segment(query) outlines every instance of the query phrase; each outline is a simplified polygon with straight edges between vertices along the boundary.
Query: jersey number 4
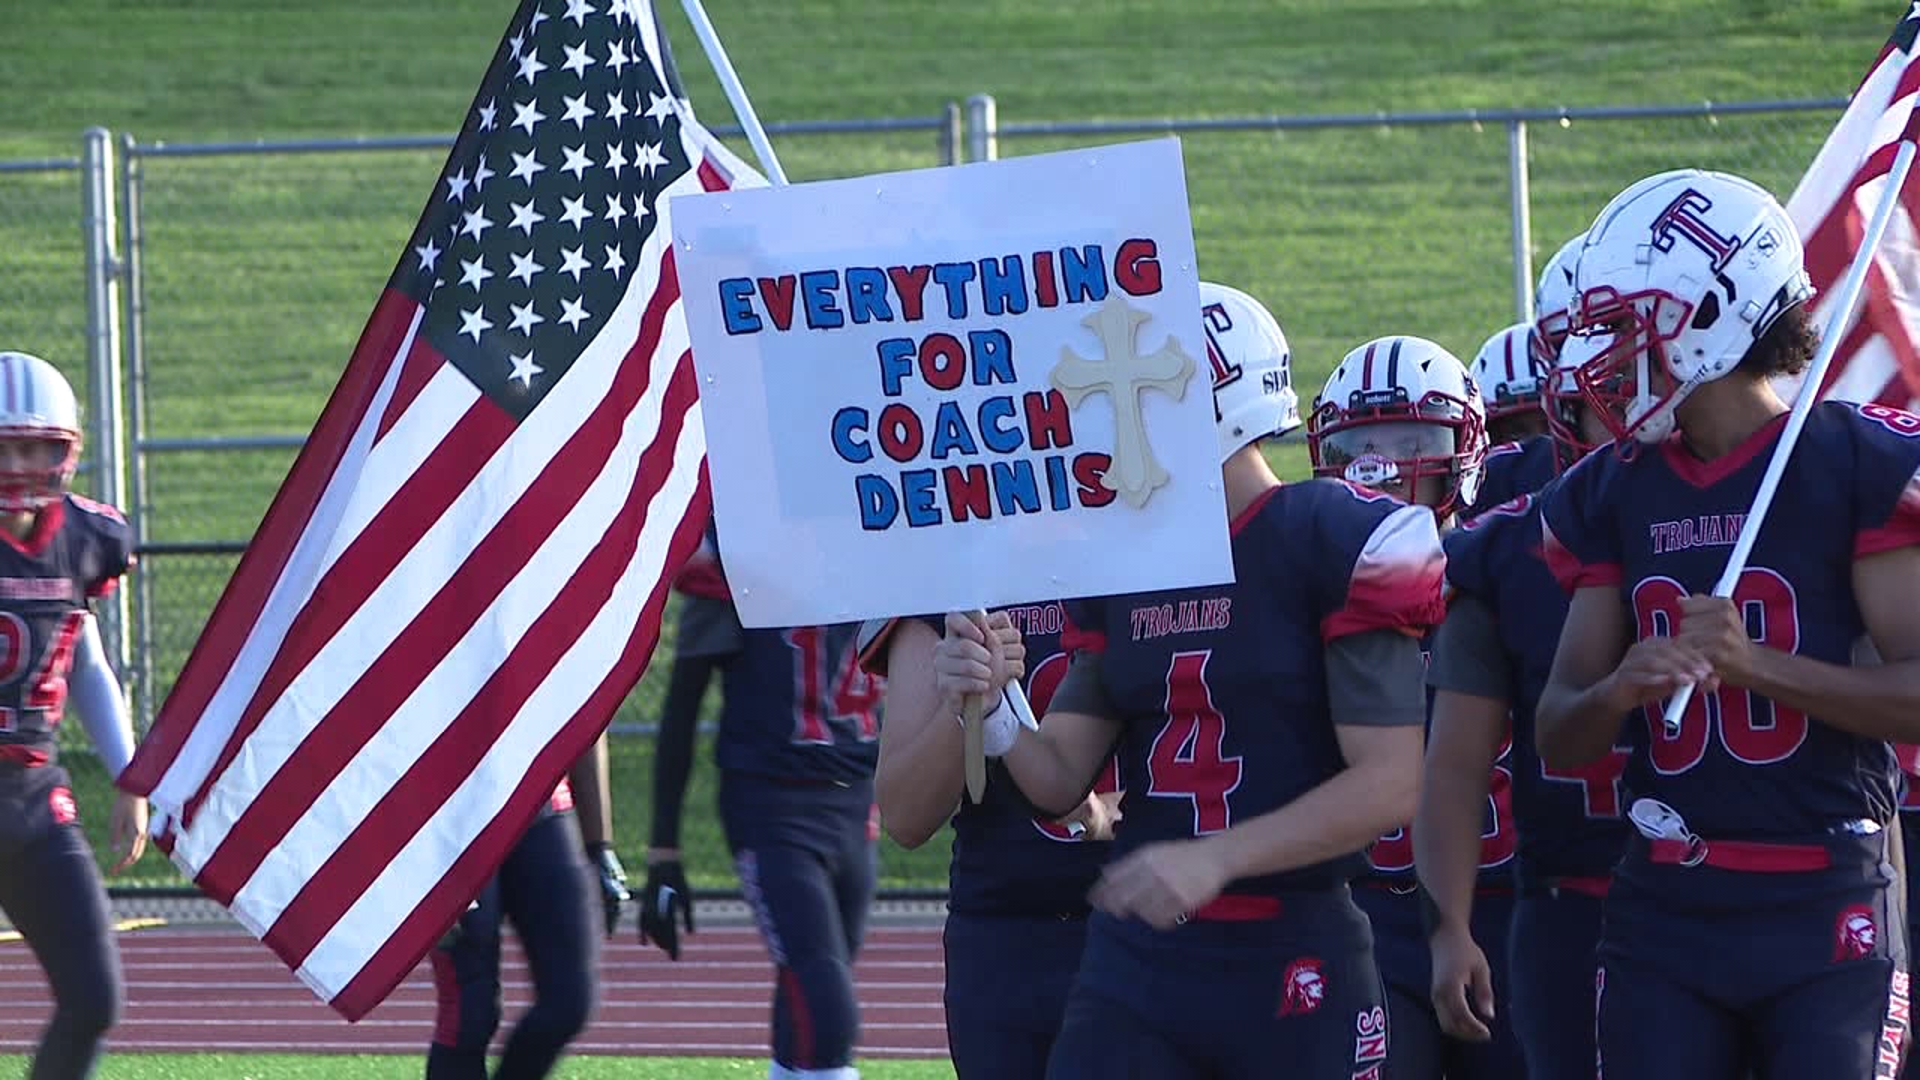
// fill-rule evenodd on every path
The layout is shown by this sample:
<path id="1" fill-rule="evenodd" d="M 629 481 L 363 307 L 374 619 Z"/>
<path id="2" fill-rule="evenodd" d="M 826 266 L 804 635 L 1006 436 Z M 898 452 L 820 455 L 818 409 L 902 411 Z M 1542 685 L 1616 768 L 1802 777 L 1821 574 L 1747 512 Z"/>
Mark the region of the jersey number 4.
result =
<path id="1" fill-rule="evenodd" d="M 53 640 L 29 675 L 26 690 L 20 697 L 22 709 L 44 713 L 46 729 L 52 729 L 61 718 L 67 693 L 67 677 L 85 614 L 78 610 L 65 613 L 58 625 Z M 9 685 L 20 679 L 34 653 L 34 644 L 28 624 L 18 614 L 0 611 L 0 685 Z M 0 707 L 0 732 L 14 731 L 17 725 L 16 711 L 10 707 Z"/>
<path id="2" fill-rule="evenodd" d="M 794 653 L 796 718 L 794 742 L 823 745 L 835 742 L 830 723 L 851 723 L 860 739 L 869 741 L 877 737 L 876 710 L 882 695 L 875 679 L 859 667 L 857 648 L 842 648 L 828 695 L 820 692 L 828 674 L 827 636 L 824 627 L 790 628 L 783 633 Z"/>
<path id="3" fill-rule="evenodd" d="M 1694 693 L 1677 734 L 1668 735 L 1659 705 L 1643 708 L 1650 734 L 1650 755 L 1653 766 L 1664 775 L 1684 773 L 1704 760 L 1712 727 L 1717 727 L 1720 741 L 1730 755 L 1748 765 L 1768 765 L 1786 760 L 1802 745 L 1808 732 L 1807 714 L 1742 689 L 1723 686 L 1710 694 Z M 1750 638 L 1764 646 L 1792 653 L 1798 645 L 1797 601 L 1791 585 L 1777 573 L 1764 567 L 1744 569 L 1731 598 L 1744 618 Z M 1661 576 L 1643 580 L 1633 592 L 1639 637 L 1669 636 L 1678 628 L 1681 601 L 1688 593 L 1678 582 Z"/>
<path id="4" fill-rule="evenodd" d="M 1148 796 L 1190 800 L 1193 812 L 1193 835 L 1198 836 L 1226 830 L 1232 824 L 1228 796 L 1239 787 L 1243 774 L 1242 757 L 1224 755 L 1225 719 L 1215 706 L 1206 681 L 1206 667 L 1212 650 L 1175 653 L 1167 673 L 1165 711 L 1168 719 L 1155 738 L 1147 758 Z"/>

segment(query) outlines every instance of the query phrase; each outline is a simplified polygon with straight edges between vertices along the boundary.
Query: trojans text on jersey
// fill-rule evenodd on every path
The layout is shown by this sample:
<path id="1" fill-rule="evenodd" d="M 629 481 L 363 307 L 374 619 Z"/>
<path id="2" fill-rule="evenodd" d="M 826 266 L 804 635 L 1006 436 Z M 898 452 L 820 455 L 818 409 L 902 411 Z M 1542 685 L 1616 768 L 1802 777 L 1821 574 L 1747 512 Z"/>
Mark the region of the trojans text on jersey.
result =
<path id="1" fill-rule="evenodd" d="M 1231 625 L 1231 597 L 1215 597 L 1211 598 L 1185 600 L 1175 603 L 1152 604 L 1133 608 L 1131 612 L 1132 639 L 1136 641 L 1181 633 L 1222 629 Z"/>

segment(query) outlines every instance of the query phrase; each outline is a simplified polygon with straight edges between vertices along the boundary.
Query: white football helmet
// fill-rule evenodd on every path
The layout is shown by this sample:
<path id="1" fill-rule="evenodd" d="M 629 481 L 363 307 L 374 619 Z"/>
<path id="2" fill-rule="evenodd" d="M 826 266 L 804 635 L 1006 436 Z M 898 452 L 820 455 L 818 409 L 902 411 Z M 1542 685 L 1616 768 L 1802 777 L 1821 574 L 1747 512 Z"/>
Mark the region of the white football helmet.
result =
<path id="1" fill-rule="evenodd" d="M 1552 372 L 1544 384 L 1544 409 L 1547 417 L 1549 434 L 1564 450 L 1562 462 L 1569 464 L 1588 454 L 1598 445 L 1584 437 L 1581 422 L 1581 409 L 1596 407 L 1583 396 L 1575 378 L 1575 372 L 1609 351 L 1614 345 L 1613 335 L 1602 331 L 1592 333 L 1568 335 L 1564 338 Z M 1608 406 L 1614 418 L 1623 418 L 1624 411 L 1615 395 Z"/>
<path id="2" fill-rule="evenodd" d="M 1571 314 L 1575 332 L 1612 331 L 1612 347 L 1573 372 L 1576 385 L 1620 438 L 1656 444 L 1673 433 L 1675 408 L 1699 385 L 1730 373 L 1780 315 L 1813 295 L 1799 236 L 1782 206 L 1765 190 L 1735 175 L 1697 170 L 1675 170 L 1641 180 L 1612 199 L 1590 228 L 1575 271 L 1576 305 Z M 1663 392 L 1654 385 L 1654 370 L 1663 370 L 1672 385 Z"/>
<path id="3" fill-rule="evenodd" d="M 1289 345 L 1276 319 L 1259 301 L 1237 289 L 1209 282 L 1199 283 L 1222 461 L 1250 442 L 1295 429 L 1301 425 L 1297 396 L 1291 385 Z"/>
<path id="4" fill-rule="evenodd" d="M 1538 344 L 1544 348 L 1546 365 L 1551 367 L 1570 328 L 1570 312 L 1574 297 L 1574 273 L 1587 235 L 1583 232 L 1568 240 L 1543 267 L 1534 294 L 1534 324 L 1539 335 Z"/>
<path id="5" fill-rule="evenodd" d="M 1550 370 L 1542 351 L 1534 341 L 1536 331 L 1533 322 L 1520 322 L 1497 332 L 1484 343 L 1473 360 L 1470 371 L 1482 396 L 1489 423 L 1508 417 L 1538 411 L 1541 407 L 1543 384 Z"/>
<path id="6" fill-rule="evenodd" d="M 1373 340 L 1351 351 L 1334 370 L 1308 417 L 1307 440 L 1315 475 L 1336 477 L 1413 502 L 1422 476 L 1442 476 L 1447 480 L 1445 494 L 1432 510 L 1442 520 L 1456 508 L 1470 505 L 1478 495 L 1487 445 L 1484 408 L 1475 382 L 1457 358 L 1433 341 L 1409 336 L 1392 336 Z"/>
<path id="7" fill-rule="evenodd" d="M 0 440 L 50 443 L 53 447 L 43 460 L 0 469 L 0 511 L 34 511 L 61 499 L 69 489 L 79 458 L 82 435 L 76 398 L 66 379 L 49 362 L 24 352 L 0 351 Z"/>

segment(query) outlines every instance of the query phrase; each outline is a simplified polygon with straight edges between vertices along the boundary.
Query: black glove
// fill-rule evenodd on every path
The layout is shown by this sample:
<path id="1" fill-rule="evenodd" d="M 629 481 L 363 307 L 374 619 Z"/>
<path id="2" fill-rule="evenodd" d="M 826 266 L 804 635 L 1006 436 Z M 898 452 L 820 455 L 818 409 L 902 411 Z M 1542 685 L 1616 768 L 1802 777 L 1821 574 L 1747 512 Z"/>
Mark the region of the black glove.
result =
<path id="1" fill-rule="evenodd" d="M 684 924 L 686 933 L 690 936 L 694 933 L 692 895 L 687 885 L 681 863 L 675 860 L 650 863 L 643 893 L 639 929 L 641 944 L 655 943 L 673 960 L 678 960 L 680 948 L 676 919 Z"/>
<path id="2" fill-rule="evenodd" d="M 600 888 L 606 924 L 606 934 L 610 939 L 616 930 L 624 904 L 631 899 L 624 869 L 612 845 L 604 843 L 589 844 L 589 853 L 592 857 Z"/>

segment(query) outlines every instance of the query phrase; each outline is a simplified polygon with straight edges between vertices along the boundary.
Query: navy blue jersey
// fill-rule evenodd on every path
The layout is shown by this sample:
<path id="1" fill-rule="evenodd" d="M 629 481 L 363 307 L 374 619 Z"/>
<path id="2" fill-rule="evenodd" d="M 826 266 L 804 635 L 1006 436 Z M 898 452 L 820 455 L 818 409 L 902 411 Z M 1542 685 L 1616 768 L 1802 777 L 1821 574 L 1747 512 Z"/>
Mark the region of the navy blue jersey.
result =
<path id="1" fill-rule="evenodd" d="M 856 648 L 857 622 L 821 627 L 743 630 L 740 650 L 725 659 L 723 669 L 723 708 L 715 755 L 721 769 L 786 779 L 852 782 L 872 778 L 877 760 L 878 710 L 883 690 L 883 681 L 859 667 Z"/>
<path id="2" fill-rule="evenodd" d="M 1509 743 L 1503 743 L 1489 777 L 1486 809 L 1482 822 L 1478 883 L 1480 887 L 1509 887 L 1516 844 Z M 1417 882 L 1411 824 L 1388 832 L 1368 848 L 1366 877 L 1382 882 L 1395 891 L 1411 893 Z M 1431 658 L 1432 633 L 1423 643 L 1423 655 Z M 1428 702 L 1430 724 L 1433 693 L 1429 689 Z"/>
<path id="3" fill-rule="evenodd" d="M 1836 664 L 1848 664 L 1864 628 L 1851 581 L 1851 565 L 1860 556 L 1920 543 L 1920 418 L 1882 406 L 1826 402 L 1815 406 L 1782 478 L 1775 502 L 1734 592 L 1755 638 L 1765 645 Z M 1632 795 L 1659 798 L 1678 811 L 1695 833 L 1710 838 L 1806 837 L 1863 817 L 1885 825 L 1895 805 L 1895 760 L 1889 744 L 1849 734 L 1743 688 L 1723 687 L 1713 694 L 1695 694 L 1678 736 L 1667 736 L 1658 709 L 1642 709 L 1643 722 L 1626 725 L 1634 747 L 1626 778 Z M 1785 420 L 1782 415 L 1718 461 L 1702 464 L 1674 440 L 1629 456 L 1601 451 L 1580 462 L 1544 497 L 1545 555 L 1564 588 L 1617 588 L 1641 637 L 1672 632 L 1683 596 L 1709 593 L 1723 569 Z"/>
<path id="4" fill-rule="evenodd" d="M 0 532 L 0 626 L 0 755 L 38 765 L 53 759 L 56 728 L 61 719 L 66 697 L 66 680 L 91 598 L 109 594 L 132 563 L 131 530 L 116 509 L 72 494 L 40 512 L 34 529 L 24 541 Z"/>
<path id="5" fill-rule="evenodd" d="M 1474 503 L 1463 512 L 1462 519 L 1470 518 L 1519 497 L 1539 490 L 1555 478 L 1559 471 L 1559 448 L 1551 436 L 1545 434 L 1491 447 L 1486 454 L 1482 482 Z"/>
<path id="6" fill-rule="evenodd" d="M 1085 912 L 1087 896 L 1111 847 L 1103 842 L 1083 842 L 1047 818 L 1036 814 L 1000 761 L 991 760 L 985 800 L 979 804 L 963 799 L 952 823 L 954 830 L 948 904 L 953 912 L 976 915 L 1056 915 Z M 1060 647 L 1065 620 L 1065 606 L 1058 601 L 1006 609 L 1016 628 L 1022 632 L 1028 672 L 1022 681 L 1034 715 L 1041 718 L 1067 670 L 1070 656 Z M 866 649 L 867 669 L 885 674 L 886 636 L 881 632 Z M 1111 758 L 1095 783 L 1095 792 L 1119 791 L 1117 766 Z M 936 633 L 944 633 L 944 619 L 924 618 Z"/>
<path id="7" fill-rule="evenodd" d="M 1116 856 L 1146 844 L 1214 833 L 1281 808 L 1344 768 L 1331 715 L 1323 644 L 1344 636 L 1388 628 L 1421 635 L 1439 618 L 1444 560 L 1429 512 L 1333 479 L 1278 486 L 1240 515 L 1233 527 L 1234 584 L 1069 602 L 1072 647 L 1102 653 L 1102 686 L 1125 726 L 1118 754 L 1127 792 Z M 1348 879 L 1366 864 L 1357 853 L 1312 867 L 1228 884 L 1229 892 L 1272 892 Z"/>
<path id="8" fill-rule="evenodd" d="M 1569 601 L 1557 586 L 1541 552 L 1540 497 L 1525 495 L 1469 521 L 1445 537 L 1449 587 L 1477 597 L 1492 613 L 1510 681 L 1512 800 L 1518 833 L 1517 872 L 1523 885 L 1541 884 L 1550 878 L 1607 876 L 1622 852 L 1626 835 L 1621 802 L 1621 779 L 1628 755 L 1625 748 L 1577 770 L 1551 770 L 1540 760 L 1535 744 L 1535 708 L 1548 680 Z"/>

